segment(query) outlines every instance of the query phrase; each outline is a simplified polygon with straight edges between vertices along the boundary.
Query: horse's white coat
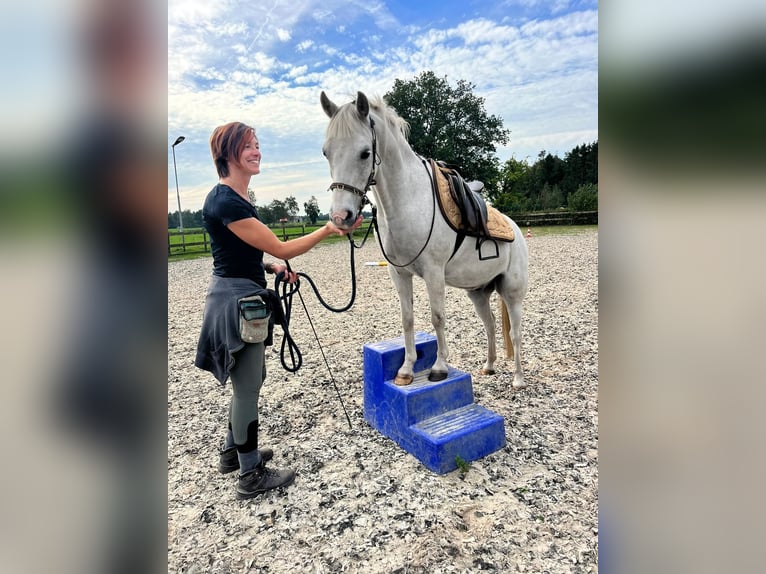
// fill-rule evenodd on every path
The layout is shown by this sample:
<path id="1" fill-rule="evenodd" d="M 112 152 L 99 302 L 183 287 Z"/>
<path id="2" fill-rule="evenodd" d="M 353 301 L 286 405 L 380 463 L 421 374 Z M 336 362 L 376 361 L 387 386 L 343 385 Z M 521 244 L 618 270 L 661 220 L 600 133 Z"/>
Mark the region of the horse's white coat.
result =
<path id="1" fill-rule="evenodd" d="M 509 311 L 515 368 L 513 387 L 525 387 L 521 356 L 521 330 L 522 302 L 527 290 L 528 274 L 528 253 L 524 236 L 516 223 L 509 219 L 515 234 L 514 242 L 497 241 L 499 257 L 480 261 L 475 246 L 475 238 L 468 237 L 450 260 L 456 241 L 456 234 L 442 216 L 433 193 L 430 172 L 407 142 L 408 125 L 380 99 L 370 101 L 359 91 L 356 101 L 339 107 L 321 93 L 322 108 L 330 118 L 323 150 L 328 160 L 333 181 L 365 190 L 371 170 L 375 169 L 376 184 L 370 188 L 377 207 L 381 243 L 390 263 L 388 269 L 400 299 L 406 357 L 397 375 L 397 384 L 407 384 L 412 381 L 415 353 L 412 275 L 422 276 L 426 284 L 438 349 L 430 377 L 434 381 L 446 376 L 449 356 L 445 336 L 446 318 L 444 312 L 445 285 L 465 289 L 486 329 L 489 354 L 481 372 L 493 374 L 496 354 L 495 319 L 490 307 L 490 296 L 493 291 L 499 292 Z M 363 208 L 363 197 L 346 189 L 336 188 L 333 192 L 330 214 L 333 221 L 338 227 L 350 227 Z M 373 118 L 379 164 L 373 169 L 373 135 L 369 118 Z M 483 253 L 494 252 L 492 242 L 484 245 Z"/>

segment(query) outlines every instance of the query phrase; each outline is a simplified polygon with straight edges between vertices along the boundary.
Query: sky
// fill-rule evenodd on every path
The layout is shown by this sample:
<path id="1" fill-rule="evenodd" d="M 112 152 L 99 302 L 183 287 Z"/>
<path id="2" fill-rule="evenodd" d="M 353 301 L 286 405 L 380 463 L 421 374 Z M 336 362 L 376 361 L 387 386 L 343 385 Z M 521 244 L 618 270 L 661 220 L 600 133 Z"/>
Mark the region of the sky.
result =
<path id="1" fill-rule="evenodd" d="M 321 152 L 327 120 L 318 99 L 322 90 L 338 105 L 351 101 L 358 90 L 377 97 L 391 90 L 396 79 L 408 81 L 429 70 L 455 87 L 460 79 L 474 84 L 473 94 L 484 99 L 486 113 L 502 118 L 504 127 L 511 131 L 509 143 L 496 149 L 501 163 L 512 157 L 533 163 L 542 149 L 562 158 L 575 146 L 598 141 L 598 6 L 596 0 L 419 0 L 265 0 L 257 2 L 234 0 L 169 0 L 168 9 L 168 212 L 177 211 L 176 170 L 182 210 L 198 211 L 218 178 L 209 152 L 209 137 L 215 127 L 233 120 L 255 126 L 263 156 L 260 173 L 250 181 L 258 206 L 293 195 L 301 208 L 314 195 L 323 214 L 329 209 L 329 168 Z M 172 149 L 178 135 L 187 138 Z"/>

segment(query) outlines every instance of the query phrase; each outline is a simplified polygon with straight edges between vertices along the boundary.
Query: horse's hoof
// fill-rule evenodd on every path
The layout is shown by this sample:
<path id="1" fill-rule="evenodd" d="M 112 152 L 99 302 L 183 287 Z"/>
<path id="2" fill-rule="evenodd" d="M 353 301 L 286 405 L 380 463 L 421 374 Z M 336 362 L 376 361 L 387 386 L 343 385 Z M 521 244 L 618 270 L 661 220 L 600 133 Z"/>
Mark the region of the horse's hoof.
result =
<path id="1" fill-rule="evenodd" d="M 527 387 L 527 383 L 525 381 L 521 380 L 522 381 L 513 380 L 512 385 L 513 389 L 522 389 Z"/>
<path id="2" fill-rule="evenodd" d="M 428 377 L 429 381 L 434 382 L 440 381 L 446 379 L 448 375 L 448 373 L 447 372 L 431 370 Z"/>
<path id="3" fill-rule="evenodd" d="M 493 369 L 486 369 L 482 368 L 480 372 L 481 375 L 494 375 L 496 371 Z"/>
<path id="4" fill-rule="evenodd" d="M 406 386 L 412 383 L 413 379 L 413 375 L 397 375 L 394 380 L 394 384 L 398 386 Z"/>

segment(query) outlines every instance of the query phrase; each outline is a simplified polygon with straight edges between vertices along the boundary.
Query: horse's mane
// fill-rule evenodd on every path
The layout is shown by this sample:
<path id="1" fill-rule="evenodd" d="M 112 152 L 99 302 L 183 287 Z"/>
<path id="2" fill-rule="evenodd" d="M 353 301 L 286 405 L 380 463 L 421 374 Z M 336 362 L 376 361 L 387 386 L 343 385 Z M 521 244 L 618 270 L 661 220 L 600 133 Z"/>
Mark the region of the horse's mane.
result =
<path id="1" fill-rule="evenodd" d="M 359 117 L 357 114 L 354 102 L 352 102 L 339 107 L 337 112 L 329 123 L 326 132 L 327 137 L 347 137 L 355 130 L 360 129 Z M 402 118 L 397 113 L 393 108 L 388 106 L 384 100 L 378 96 L 372 96 L 369 100 L 371 111 L 385 120 L 388 125 L 389 130 L 397 137 L 401 137 L 406 144 L 409 134 L 409 124 Z"/>

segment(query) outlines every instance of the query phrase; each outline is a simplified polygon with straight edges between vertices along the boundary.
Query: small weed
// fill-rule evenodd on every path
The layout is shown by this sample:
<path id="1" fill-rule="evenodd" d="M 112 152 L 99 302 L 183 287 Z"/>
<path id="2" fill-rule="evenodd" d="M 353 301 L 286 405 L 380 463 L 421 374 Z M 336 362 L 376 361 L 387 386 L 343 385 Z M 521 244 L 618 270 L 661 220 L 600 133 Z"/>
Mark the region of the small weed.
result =
<path id="1" fill-rule="evenodd" d="M 458 455 L 455 459 L 456 464 L 462 475 L 466 475 L 470 468 L 470 463 L 466 461 Z"/>

